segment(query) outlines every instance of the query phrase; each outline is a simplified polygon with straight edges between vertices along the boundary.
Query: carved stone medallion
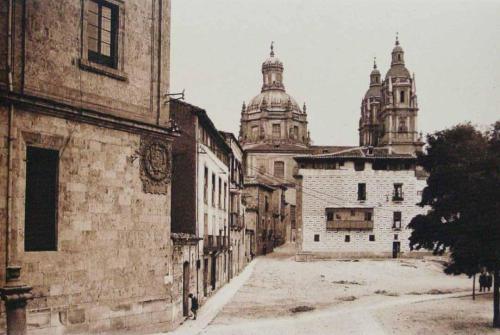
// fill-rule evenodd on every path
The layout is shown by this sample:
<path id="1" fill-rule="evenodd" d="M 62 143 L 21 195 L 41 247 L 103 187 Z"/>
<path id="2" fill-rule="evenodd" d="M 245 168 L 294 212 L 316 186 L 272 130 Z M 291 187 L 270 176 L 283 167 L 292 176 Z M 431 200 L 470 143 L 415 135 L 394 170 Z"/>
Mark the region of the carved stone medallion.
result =
<path id="1" fill-rule="evenodd" d="M 162 194 L 166 194 L 168 189 L 168 185 L 171 179 L 171 150 L 170 143 L 161 140 L 157 138 L 143 137 L 141 140 L 141 156 L 140 165 L 141 179 L 143 183 L 143 189 L 145 193 Z"/>

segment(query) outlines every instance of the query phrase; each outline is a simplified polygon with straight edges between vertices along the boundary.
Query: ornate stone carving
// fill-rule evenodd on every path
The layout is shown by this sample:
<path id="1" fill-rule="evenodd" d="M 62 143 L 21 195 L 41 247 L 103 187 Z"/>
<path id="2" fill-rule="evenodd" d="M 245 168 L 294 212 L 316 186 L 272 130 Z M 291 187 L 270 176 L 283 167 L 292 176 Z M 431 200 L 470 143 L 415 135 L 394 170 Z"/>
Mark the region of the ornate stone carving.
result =
<path id="1" fill-rule="evenodd" d="M 171 152 L 171 144 L 158 138 L 150 137 L 141 137 L 141 147 L 140 172 L 143 185 L 143 191 L 147 193 L 160 194 L 166 194 L 171 180 L 171 167 L 172 163 Z"/>

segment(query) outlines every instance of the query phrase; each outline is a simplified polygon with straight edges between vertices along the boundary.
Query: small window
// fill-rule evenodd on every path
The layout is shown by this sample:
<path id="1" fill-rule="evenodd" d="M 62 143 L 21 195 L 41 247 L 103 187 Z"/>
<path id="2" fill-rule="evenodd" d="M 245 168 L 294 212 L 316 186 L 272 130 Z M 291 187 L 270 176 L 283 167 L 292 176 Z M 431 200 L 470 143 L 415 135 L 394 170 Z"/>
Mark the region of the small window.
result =
<path id="1" fill-rule="evenodd" d="M 269 201 L 268 196 L 265 196 L 265 210 L 266 212 L 269 211 Z"/>
<path id="2" fill-rule="evenodd" d="M 340 161 L 339 164 L 340 167 L 343 167 L 345 163 L 344 161 Z"/>
<path id="3" fill-rule="evenodd" d="M 372 221 L 372 212 L 367 211 L 366 213 L 365 211 L 365 221 Z"/>
<path id="4" fill-rule="evenodd" d="M 403 195 L 403 184 L 401 183 L 395 183 L 394 186 L 393 197 L 393 201 L 400 201 L 404 200 Z"/>
<path id="5" fill-rule="evenodd" d="M 251 136 L 253 140 L 257 140 L 258 139 L 259 131 L 259 127 L 257 126 L 253 126 L 251 129 Z"/>
<path id="6" fill-rule="evenodd" d="M 400 102 L 403 103 L 405 102 L 405 92 L 406 91 L 402 90 L 400 92 Z"/>
<path id="7" fill-rule="evenodd" d="M 361 161 L 356 161 L 354 165 L 355 169 L 355 171 L 363 171 L 365 168 L 365 162 Z"/>
<path id="8" fill-rule="evenodd" d="M 275 161 L 274 164 L 274 176 L 278 178 L 284 178 L 284 173 L 285 165 L 283 161 Z"/>
<path id="9" fill-rule="evenodd" d="M 345 242 L 350 242 L 350 235 L 345 235 Z"/>
<path id="10" fill-rule="evenodd" d="M 375 235 L 369 235 L 369 241 L 373 241 L 371 242 L 375 241 Z"/>
<path id="11" fill-rule="evenodd" d="M 398 240 L 398 234 L 394 234 L 394 240 Z"/>
<path id="12" fill-rule="evenodd" d="M 314 236 L 314 240 L 315 242 L 319 242 L 320 240 L 320 235 L 319 234 L 315 234 Z"/>
<path id="13" fill-rule="evenodd" d="M 118 7 L 102 0 L 90 0 L 88 3 L 88 17 L 87 28 L 88 50 L 88 57 L 90 61 L 115 68 L 117 67 L 117 45 Z"/>
<path id="14" fill-rule="evenodd" d="M 401 229 L 402 217 L 402 213 L 399 211 L 395 211 L 397 212 L 393 212 L 393 229 Z"/>
<path id="15" fill-rule="evenodd" d="M 366 183 L 358 183 L 358 200 L 362 201 L 366 200 Z"/>
<path id="16" fill-rule="evenodd" d="M 350 210 L 350 214 L 351 216 L 355 216 L 356 213 L 355 210 Z"/>
<path id="17" fill-rule="evenodd" d="M 59 154 L 58 150 L 51 150 L 27 146 L 26 169 L 25 222 L 25 251 L 53 251 L 57 250 L 57 227 L 56 223 L 57 209 L 58 174 Z"/>

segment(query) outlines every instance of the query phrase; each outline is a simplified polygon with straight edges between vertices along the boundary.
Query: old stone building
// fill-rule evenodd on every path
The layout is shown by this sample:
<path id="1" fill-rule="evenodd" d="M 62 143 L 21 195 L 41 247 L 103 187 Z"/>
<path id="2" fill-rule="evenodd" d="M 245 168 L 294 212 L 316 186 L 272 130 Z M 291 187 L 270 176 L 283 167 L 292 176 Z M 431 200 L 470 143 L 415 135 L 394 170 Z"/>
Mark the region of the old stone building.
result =
<path id="1" fill-rule="evenodd" d="M 263 83 L 261 93 L 251 99 L 247 105 L 243 104 L 241 115 L 240 134 L 239 138 L 246 155 L 245 166 L 245 175 L 249 182 L 279 186 L 275 189 L 286 187 L 284 208 L 280 219 L 288 229 L 282 239 L 291 240 L 293 233 L 291 229 L 290 219 L 295 216 L 295 183 L 293 175 L 295 164 L 293 156 L 307 152 L 310 141 L 307 125 L 307 117 L 305 105 L 301 108 L 292 96 L 287 93 L 283 82 L 284 65 L 275 55 L 272 44 L 270 55 L 262 64 Z"/>
<path id="2" fill-rule="evenodd" d="M 391 56 L 391 65 L 385 76 L 385 80 L 381 81 L 381 75 L 375 62 L 370 77 L 370 86 L 361 102 L 361 114 L 359 125 L 360 146 L 387 146 L 397 153 L 414 153 L 422 148 L 423 144 L 417 130 L 418 105 L 416 93 L 415 76 L 411 76 L 405 65 L 404 52 L 397 37 Z"/>
<path id="3" fill-rule="evenodd" d="M 417 206 L 426 182 L 415 166 L 416 160 L 415 155 L 390 153 L 388 148 L 359 147 L 330 154 L 314 155 L 295 157 L 299 165 L 300 184 L 298 195 L 300 204 L 299 225 L 301 233 L 297 242 L 298 251 L 297 260 L 305 260 L 313 258 L 341 257 L 400 256 L 409 254 L 409 237 L 412 231 L 406 227 L 413 217 L 427 210 Z"/>
<path id="4" fill-rule="evenodd" d="M 241 272 L 247 263 L 245 244 L 247 238 L 244 214 L 245 212 L 245 203 L 243 197 L 244 180 L 243 175 L 243 150 L 233 133 L 227 132 L 221 132 L 221 135 L 225 138 L 226 142 L 231 149 L 230 164 L 229 199 L 229 240 L 230 244 L 229 249 L 229 277 L 231 278 Z"/>
<path id="5" fill-rule="evenodd" d="M 170 296 L 172 281 L 170 223 L 171 144 L 176 134 L 170 125 L 169 109 L 164 96 L 169 87 L 170 1 L 69 0 L 65 1 L 0 1 L 0 220 L 1 237 L 0 246 L 0 276 L 3 287 L 7 271 L 15 275 L 17 266 L 21 266 L 20 281 L 32 287 L 33 300 L 29 301 L 27 313 L 30 334 L 91 333 L 140 329 L 144 331 L 162 331 L 170 329 L 172 324 L 172 302 Z M 1 331 L 6 330 L 2 320 Z"/>
<path id="6" fill-rule="evenodd" d="M 299 188 L 297 195 L 298 216 L 298 226 L 297 260 L 304 260 L 319 257 L 331 257 L 398 256 L 402 253 L 408 255 L 410 230 L 406 227 L 413 217 L 427 210 L 417 206 L 425 183 L 425 176 L 416 164 L 416 152 L 422 149 L 423 144 L 417 132 L 417 114 L 418 110 L 415 83 L 404 64 L 404 52 L 396 38 L 396 45 L 393 49 L 391 67 L 382 83 L 376 64 L 370 75 L 370 86 L 362 100 L 359 133 L 361 146 L 334 150 L 329 153 L 314 153 L 297 156 Z"/>
<path id="7" fill-rule="evenodd" d="M 276 244 L 295 240 L 296 234 L 295 224 L 296 220 L 296 181 L 294 175 L 297 165 L 293 157 L 297 155 L 320 153 L 329 153 L 344 148 L 333 146 L 312 146 L 307 126 L 306 104 L 300 107 L 293 97 L 286 92 L 283 79 L 284 66 L 282 62 L 275 54 L 273 45 L 271 45 L 270 55 L 262 64 L 261 70 L 263 78 L 261 93 L 252 98 L 248 104 L 243 104 L 241 113 L 240 134 L 239 139 L 245 153 L 245 174 L 246 184 L 261 185 L 267 185 L 277 192 L 271 196 L 278 212 L 274 214 L 276 232 L 273 236 Z"/>
<path id="8" fill-rule="evenodd" d="M 172 218 L 172 230 L 176 248 L 174 254 L 177 273 L 176 290 L 174 290 L 176 305 L 180 306 L 179 318 L 188 315 L 188 293 L 194 293 L 202 303 L 214 292 L 229 280 L 229 203 L 230 165 L 231 149 L 203 109 L 181 101 L 173 101 L 171 105 L 171 114 L 181 131 L 181 135 L 175 142 L 173 148 Z"/>
<path id="9" fill-rule="evenodd" d="M 250 182 L 245 182 L 245 195 L 246 205 L 245 219 L 246 229 L 248 236 L 246 240 L 246 249 L 250 252 L 247 256 L 249 260 L 258 255 L 264 255 L 273 251 L 275 245 L 273 240 L 274 234 L 274 222 L 273 213 L 275 213 L 275 208 L 272 201 L 273 193 L 277 190 L 273 187 L 261 182 L 252 181 Z"/>

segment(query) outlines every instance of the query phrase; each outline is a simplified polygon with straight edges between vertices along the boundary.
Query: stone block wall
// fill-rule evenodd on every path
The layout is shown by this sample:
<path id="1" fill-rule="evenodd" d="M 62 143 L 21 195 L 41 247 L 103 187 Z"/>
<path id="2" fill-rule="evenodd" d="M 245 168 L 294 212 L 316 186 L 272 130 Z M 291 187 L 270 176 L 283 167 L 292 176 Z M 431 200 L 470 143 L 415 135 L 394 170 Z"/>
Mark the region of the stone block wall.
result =
<path id="1" fill-rule="evenodd" d="M 344 168 L 335 170 L 303 169 L 299 171 L 303 178 L 301 196 L 301 222 L 302 228 L 299 252 L 310 252 L 321 255 L 332 255 L 340 257 L 347 257 L 351 256 L 360 257 L 377 255 L 387 256 L 392 254 L 392 242 L 400 241 L 403 255 L 410 252 L 408 239 L 412 231 L 406 227 L 412 218 L 427 210 L 416 205 L 420 200 L 420 192 L 425 186 L 425 180 L 420 180 L 416 178 L 414 170 L 395 171 L 380 171 L 372 170 L 371 163 L 367 163 L 364 171 L 355 171 L 352 162 L 346 162 Z M 326 230 L 326 208 L 343 208 L 373 208 L 373 216 L 374 226 L 373 230 L 364 231 L 358 230 Z M 400 202 L 392 201 L 393 183 L 403 183 L 404 200 Z M 402 211 L 402 230 L 393 229 L 393 211 Z M 366 183 L 366 201 L 357 201 L 357 183 Z M 369 241 L 369 235 L 375 235 L 375 241 Z M 345 242 L 345 235 L 350 235 L 350 242 Z M 319 235 L 319 241 L 314 241 L 315 235 Z"/>
<path id="2" fill-rule="evenodd" d="M 79 333 L 98 333 L 113 330 L 123 332 L 136 329 L 156 331 L 170 329 L 172 322 L 171 276 L 170 205 L 170 190 L 165 194 L 150 194 L 143 192 L 138 155 L 142 135 L 77 122 L 16 109 L 14 117 L 13 168 L 13 203 L 10 253 L 14 263 L 22 265 L 21 280 L 33 287 L 34 299 L 28 303 L 28 319 L 30 334 Z M 59 150 L 57 233 L 57 251 L 24 252 L 24 221 L 26 174 L 26 144 Z M 2 144 L 4 140 L 6 108 L 0 107 Z M 1 146 L 0 175 L 5 175 L 5 148 Z M 1 230 L 5 230 L 5 219 L 2 215 Z M 0 197 L 0 211 L 4 208 L 2 201 L 5 197 Z M 1 182 L 0 195 L 6 189 Z"/>

